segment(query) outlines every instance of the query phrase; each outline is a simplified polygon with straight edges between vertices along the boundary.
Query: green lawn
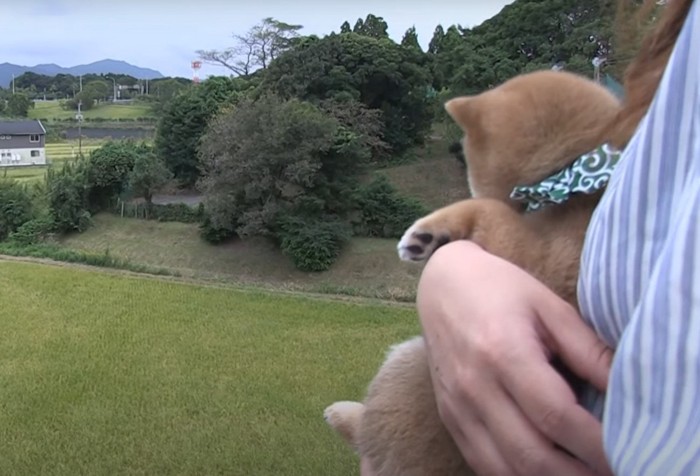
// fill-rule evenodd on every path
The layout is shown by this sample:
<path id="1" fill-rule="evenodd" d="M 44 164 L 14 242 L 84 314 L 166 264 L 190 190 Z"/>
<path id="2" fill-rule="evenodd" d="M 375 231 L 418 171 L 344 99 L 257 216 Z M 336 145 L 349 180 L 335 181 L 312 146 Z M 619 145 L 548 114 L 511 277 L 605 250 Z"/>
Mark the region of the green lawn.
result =
<path id="1" fill-rule="evenodd" d="M 2 289 L 0 348 L 0 473 L 16 475 L 139 474 L 157 475 L 357 475 L 357 459 L 324 422 L 321 411 L 337 399 L 360 398 L 382 360 L 387 346 L 419 332 L 413 309 L 363 305 L 209 287 L 30 263 L 0 261 L 0 285 Z"/>
<path id="2" fill-rule="evenodd" d="M 149 105 L 141 103 L 125 104 L 99 103 L 91 109 L 83 112 L 85 120 L 96 119 L 112 120 L 123 119 L 134 119 L 154 116 L 150 109 Z M 35 106 L 29 112 L 29 118 L 36 119 L 66 119 L 75 117 L 76 111 L 66 110 L 61 107 L 61 101 L 35 101 Z"/>

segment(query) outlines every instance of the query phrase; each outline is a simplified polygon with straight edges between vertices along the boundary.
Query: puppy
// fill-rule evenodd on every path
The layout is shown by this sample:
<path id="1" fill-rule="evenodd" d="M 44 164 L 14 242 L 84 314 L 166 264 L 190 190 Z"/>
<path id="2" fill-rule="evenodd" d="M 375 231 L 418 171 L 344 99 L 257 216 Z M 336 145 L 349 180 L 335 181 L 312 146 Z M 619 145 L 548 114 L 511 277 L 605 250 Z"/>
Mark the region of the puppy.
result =
<path id="1" fill-rule="evenodd" d="M 602 192 L 572 195 L 566 202 L 526 213 L 525 205 L 510 199 L 511 192 L 517 186 L 537 183 L 571 164 L 577 158 L 607 141 L 604 127 L 618 112 L 621 106 L 617 98 L 595 82 L 568 72 L 539 71 L 518 76 L 489 91 L 474 96 L 454 98 L 445 104 L 446 111 L 464 132 L 463 147 L 467 164 L 468 184 L 472 197 L 440 209 L 414 223 L 399 241 L 398 252 L 401 260 L 426 261 L 438 247 L 455 240 L 470 240 L 527 271 L 575 307 L 580 254 L 587 225 Z M 417 337 L 392 348 L 370 385 L 364 402 L 337 402 L 325 409 L 325 420 L 362 456 L 367 457 L 378 476 L 460 476 L 472 474 L 438 415 L 423 338 Z"/>

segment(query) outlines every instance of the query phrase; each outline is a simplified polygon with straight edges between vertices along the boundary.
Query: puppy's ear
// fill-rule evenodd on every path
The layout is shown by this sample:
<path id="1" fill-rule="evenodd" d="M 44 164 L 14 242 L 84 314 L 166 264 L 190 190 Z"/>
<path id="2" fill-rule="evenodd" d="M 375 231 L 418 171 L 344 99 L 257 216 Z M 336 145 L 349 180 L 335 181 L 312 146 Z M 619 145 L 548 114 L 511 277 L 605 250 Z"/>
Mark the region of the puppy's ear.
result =
<path id="1" fill-rule="evenodd" d="M 473 97 L 469 96 L 462 96 L 451 99 L 444 104 L 444 107 L 449 116 L 464 130 L 468 129 L 472 125 L 474 114 L 474 105 Z"/>

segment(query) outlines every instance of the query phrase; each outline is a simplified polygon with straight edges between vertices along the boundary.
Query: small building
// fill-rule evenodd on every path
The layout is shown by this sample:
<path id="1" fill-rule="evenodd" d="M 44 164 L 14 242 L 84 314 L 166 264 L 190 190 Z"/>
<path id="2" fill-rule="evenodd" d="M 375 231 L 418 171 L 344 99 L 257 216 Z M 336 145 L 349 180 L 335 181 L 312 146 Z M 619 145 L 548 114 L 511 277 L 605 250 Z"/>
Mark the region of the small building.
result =
<path id="1" fill-rule="evenodd" d="M 46 158 L 45 145 L 46 130 L 40 120 L 26 120 L 22 121 L 0 120 L 0 167 L 40 165 L 45 165 L 47 162 Z"/>

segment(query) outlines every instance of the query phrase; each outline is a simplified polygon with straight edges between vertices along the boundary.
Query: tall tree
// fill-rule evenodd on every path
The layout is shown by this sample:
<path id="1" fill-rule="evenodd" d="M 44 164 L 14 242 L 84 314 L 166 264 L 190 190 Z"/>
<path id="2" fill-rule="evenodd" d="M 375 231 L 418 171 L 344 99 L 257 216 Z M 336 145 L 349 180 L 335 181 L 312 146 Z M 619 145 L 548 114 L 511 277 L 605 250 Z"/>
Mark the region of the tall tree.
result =
<path id="1" fill-rule="evenodd" d="M 346 21 L 341 25 L 340 32 L 341 34 L 348 33 L 350 33 L 352 30 L 350 25 L 348 21 Z"/>
<path id="2" fill-rule="evenodd" d="M 156 133 L 155 144 L 157 153 L 165 162 L 176 178 L 185 185 L 194 185 L 200 173 L 197 155 L 200 137 L 204 132 L 208 122 L 218 111 L 222 107 L 237 97 L 238 92 L 248 86 L 247 82 L 240 78 L 231 79 L 224 77 L 214 77 L 208 79 L 197 86 L 192 86 L 181 92 L 165 105 Z"/>
<path id="3" fill-rule="evenodd" d="M 162 159 L 157 156 L 153 150 L 150 148 L 137 156 L 134 162 L 133 167 L 128 176 L 127 183 L 131 192 L 140 196 L 146 201 L 147 213 L 150 213 L 152 206 L 152 201 L 154 193 L 172 178 L 172 174 Z"/>
<path id="4" fill-rule="evenodd" d="M 428 52 L 432 54 L 436 54 L 440 53 L 441 49 L 441 45 L 443 40 L 445 36 L 445 32 L 442 25 L 438 25 L 435 29 L 428 48 Z"/>
<path id="5" fill-rule="evenodd" d="M 34 107 L 34 102 L 29 99 L 28 96 L 22 93 L 17 93 L 11 95 L 8 100 L 6 108 L 9 116 L 16 117 L 27 117 L 29 110 Z"/>
<path id="6" fill-rule="evenodd" d="M 238 76 L 248 76 L 259 68 L 266 69 L 270 62 L 292 46 L 294 39 L 299 37 L 299 32 L 303 27 L 299 25 L 289 24 L 270 17 L 264 19 L 258 24 L 254 26 L 244 35 L 233 34 L 235 45 L 224 50 L 197 50 L 196 52 L 202 60 L 208 63 L 224 66 Z"/>
<path id="7" fill-rule="evenodd" d="M 389 38 L 388 31 L 388 25 L 382 17 L 378 17 L 372 14 L 368 14 L 364 21 L 360 23 L 360 19 L 353 32 L 366 36 L 379 39 L 384 38 Z"/>
<path id="8" fill-rule="evenodd" d="M 405 33 L 402 39 L 401 44 L 402 46 L 416 49 L 421 50 L 421 48 L 418 40 L 418 36 L 416 31 L 415 26 L 411 26 Z"/>
<path id="9" fill-rule="evenodd" d="M 369 108 L 382 111 L 383 131 L 385 140 L 397 154 L 416 144 L 421 143 L 430 127 L 432 117 L 431 102 L 427 95 L 432 81 L 426 63 L 427 56 L 421 51 L 402 47 L 392 41 L 351 33 L 303 41 L 292 50 L 275 61 L 266 72 L 261 89 L 273 91 L 284 98 L 298 98 L 313 102 L 340 97 L 348 97 L 359 101 Z"/>

